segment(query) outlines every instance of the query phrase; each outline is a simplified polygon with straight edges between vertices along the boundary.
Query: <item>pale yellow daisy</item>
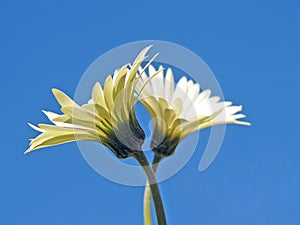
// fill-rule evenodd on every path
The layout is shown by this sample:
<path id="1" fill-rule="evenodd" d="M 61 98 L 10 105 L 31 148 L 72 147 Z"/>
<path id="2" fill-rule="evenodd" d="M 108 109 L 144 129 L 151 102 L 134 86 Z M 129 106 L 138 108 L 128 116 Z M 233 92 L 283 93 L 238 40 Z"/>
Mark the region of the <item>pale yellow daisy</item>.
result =
<path id="1" fill-rule="evenodd" d="M 151 46 L 142 50 L 132 65 L 128 64 L 115 71 L 113 76 L 108 76 L 102 89 L 100 83 L 96 83 L 92 92 L 92 99 L 86 104 L 80 106 L 69 97 L 61 91 L 57 89 L 52 89 L 53 93 L 61 107 L 62 115 L 47 111 L 43 111 L 53 124 L 40 124 L 36 126 L 28 124 L 34 129 L 42 133 L 30 141 L 30 146 L 25 153 L 42 148 L 74 141 L 79 140 L 96 141 L 101 143 L 107 147 L 119 158 L 125 158 L 130 156 L 140 150 L 145 138 L 145 135 L 136 118 L 134 110 L 136 102 L 134 94 L 137 81 L 139 77 L 138 69 L 146 58 L 146 54 Z M 145 68 L 149 65 L 148 63 Z"/>

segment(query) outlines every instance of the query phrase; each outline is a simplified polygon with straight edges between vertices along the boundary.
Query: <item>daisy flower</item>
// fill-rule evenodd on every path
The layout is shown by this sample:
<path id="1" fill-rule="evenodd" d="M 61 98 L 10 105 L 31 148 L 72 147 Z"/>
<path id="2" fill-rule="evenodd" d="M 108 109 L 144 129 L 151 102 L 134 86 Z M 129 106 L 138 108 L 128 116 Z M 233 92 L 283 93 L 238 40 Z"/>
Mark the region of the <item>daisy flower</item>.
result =
<path id="1" fill-rule="evenodd" d="M 164 74 L 162 66 L 157 71 L 151 64 L 148 69 L 148 76 L 144 70 L 136 88 L 139 93 L 138 97 L 140 101 L 151 115 L 154 129 L 150 147 L 154 152 L 157 158 L 162 158 L 172 155 L 180 141 L 193 132 L 216 125 L 223 124 L 231 124 L 250 125 L 250 123 L 239 120 L 246 116 L 240 113 L 242 106 L 234 106 L 230 101 L 220 101 L 220 97 L 216 96 L 211 96 L 211 91 L 208 89 L 204 90 L 200 90 L 200 85 L 192 80 L 188 80 L 185 76 L 181 77 L 177 84 L 174 83 L 174 76 L 172 71 L 169 67 Z"/>
<path id="2" fill-rule="evenodd" d="M 139 76 L 138 69 L 146 58 L 146 54 L 151 46 L 142 50 L 132 65 L 127 64 L 115 71 L 113 76 L 108 76 L 102 88 L 98 81 L 93 87 L 91 100 L 86 104 L 80 106 L 64 93 L 57 89 L 51 89 L 54 95 L 61 107 L 62 114 L 58 114 L 48 111 L 43 111 L 48 118 L 53 124 L 39 124 L 36 126 L 29 124 L 32 128 L 42 133 L 30 141 L 30 146 L 25 153 L 42 148 L 74 141 L 78 140 L 97 141 L 109 148 L 118 158 L 125 158 L 133 155 L 135 152 L 140 150 L 145 138 L 145 135 L 136 118 L 134 110 L 135 106 L 135 97 L 134 95 L 136 82 Z"/>

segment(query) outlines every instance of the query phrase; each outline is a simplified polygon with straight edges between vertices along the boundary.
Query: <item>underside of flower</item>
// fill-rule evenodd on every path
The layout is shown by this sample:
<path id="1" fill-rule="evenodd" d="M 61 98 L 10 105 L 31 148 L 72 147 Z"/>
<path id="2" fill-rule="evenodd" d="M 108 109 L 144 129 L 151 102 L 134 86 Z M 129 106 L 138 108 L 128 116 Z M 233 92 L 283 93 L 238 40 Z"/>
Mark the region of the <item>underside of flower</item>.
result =
<path id="1" fill-rule="evenodd" d="M 151 147 L 155 154 L 164 157 L 172 155 L 178 143 L 191 133 L 212 126 L 222 124 L 233 124 L 250 125 L 250 123 L 238 120 L 245 117 L 245 115 L 238 113 L 242 110 L 242 106 L 232 106 L 232 102 L 224 101 L 220 101 L 220 97 L 216 96 L 211 97 L 211 91 L 207 89 L 200 92 L 200 85 L 188 79 L 183 75 L 175 87 L 173 71 L 169 68 L 164 75 L 162 67 L 157 70 L 150 64 L 147 75 L 145 71 L 141 74 L 141 78 L 138 82 L 137 88 L 139 100 L 145 107 L 152 117 L 154 128 Z"/>
<path id="2" fill-rule="evenodd" d="M 145 134 L 137 121 L 134 110 L 136 102 L 134 94 L 137 81 L 140 77 L 138 69 L 146 58 L 146 54 L 151 46 L 142 50 L 132 65 L 128 64 L 115 71 L 114 76 L 108 76 L 102 88 L 100 83 L 96 83 L 93 88 L 91 100 L 86 104 L 80 106 L 60 90 L 53 89 L 53 93 L 61 107 L 62 115 L 47 111 L 43 111 L 52 123 L 52 125 L 44 124 L 40 124 L 36 126 L 29 124 L 32 128 L 42 133 L 31 141 L 29 149 L 25 153 L 45 147 L 79 140 L 96 141 L 101 143 L 107 147 L 119 158 L 126 158 L 134 155 L 136 151 L 140 151 L 145 138 Z"/>

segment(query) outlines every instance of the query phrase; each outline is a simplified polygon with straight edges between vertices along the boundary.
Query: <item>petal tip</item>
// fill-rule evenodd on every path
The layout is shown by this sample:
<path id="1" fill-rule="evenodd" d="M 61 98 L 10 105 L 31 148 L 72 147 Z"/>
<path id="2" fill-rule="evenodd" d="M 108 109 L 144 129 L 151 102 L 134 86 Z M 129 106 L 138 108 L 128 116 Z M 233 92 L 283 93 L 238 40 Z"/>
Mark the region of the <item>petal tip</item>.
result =
<path id="1" fill-rule="evenodd" d="M 23 154 L 25 155 L 32 151 L 30 148 L 26 150 Z"/>
<path id="2" fill-rule="evenodd" d="M 53 94 L 59 91 L 57 88 L 52 88 L 51 90 Z"/>

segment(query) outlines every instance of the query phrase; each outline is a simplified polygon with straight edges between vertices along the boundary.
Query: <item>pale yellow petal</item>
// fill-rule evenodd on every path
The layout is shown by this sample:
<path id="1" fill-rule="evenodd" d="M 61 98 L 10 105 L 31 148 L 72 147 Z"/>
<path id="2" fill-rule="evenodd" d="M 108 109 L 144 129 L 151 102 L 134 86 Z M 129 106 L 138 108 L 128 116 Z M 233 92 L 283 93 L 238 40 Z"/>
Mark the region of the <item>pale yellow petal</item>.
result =
<path id="1" fill-rule="evenodd" d="M 105 82 L 104 87 L 104 96 L 106 104 L 109 110 L 112 109 L 114 103 L 112 102 L 114 101 L 113 96 L 113 90 L 112 77 L 110 76 L 108 76 Z"/>
<path id="2" fill-rule="evenodd" d="M 55 131 L 53 132 L 46 132 L 39 135 L 39 136 L 32 140 L 32 141 L 29 148 L 25 151 L 25 154 L 31 152 L 31 151 L 46 147 L 65 143 L 70 142 L 77 140 L 82 140 L 99 141 L 99 137 L 88 132 L 80 131 L 73 132 L 75 131 L 71 130 L 70 131 L 62 132 Z"/>
<path id="3" fill-rule="evenodd" d="M 104 93 L 100 83 L 99 82 L 95 82 L 97 83 L 95 84 L 92 92 L 92 98 L 94 103 L 100 105 L 105 108 L 107 108 L 106 103 L 104 97 Z"/>
<path id="4" fill-rule="evenodd" d="M 70 106 L 77 105 L 74 101 L 63 92 L 55 88 L 53 88 L 52 91 L 59 104 L 63 107 L 66 106 Z"/>
<path id="5" fill-rule="evenodd" d="M 150 96 L 145 98 L 144 98 L 140 100 L 141 102 L 150 114 L 152 118 L 157 117 L 157 116 L 162 118 L 162 110 L 159 104 L 158 99 L 157 101 L 154 97 Z"/>

